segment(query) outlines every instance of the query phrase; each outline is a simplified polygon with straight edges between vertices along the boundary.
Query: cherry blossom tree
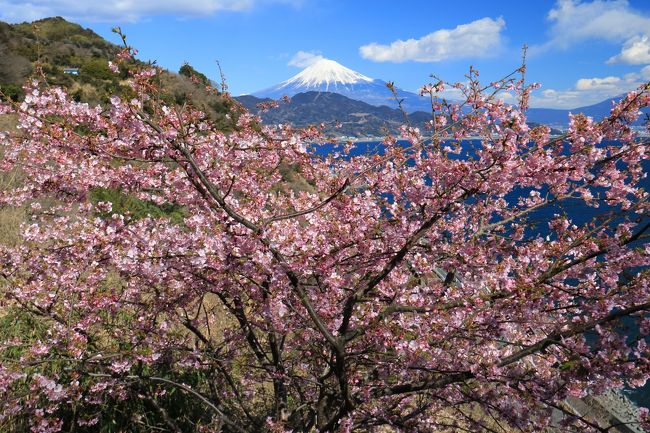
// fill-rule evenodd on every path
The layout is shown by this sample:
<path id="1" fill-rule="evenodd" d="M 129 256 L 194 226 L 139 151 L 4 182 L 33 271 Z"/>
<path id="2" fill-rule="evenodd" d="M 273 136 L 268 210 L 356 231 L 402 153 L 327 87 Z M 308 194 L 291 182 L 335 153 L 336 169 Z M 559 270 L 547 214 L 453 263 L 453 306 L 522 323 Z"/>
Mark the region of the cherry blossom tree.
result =
<path id="1" fill-rule="evenodd" d="M 36 82 L 27 85 L 24 103 L 2 105 L 2 112 L 19 115 L 19 131 L 3 134 L 3 170 L 21 170 L 25 183 L 1 196 L 3 206 L 28 206 L 30 219 L 23 227 L 21 245 L 0 247 L 2 316 L 17 332 L 4 331 L 0 349 L 0 425 L 28 428 L 35 432 L 102 431 L 344 432 L 371 431 L 382 426 L 401 432 L 521 431 L 538 433 L 551 424 L 551 412 L 562 413 L 563 431 L 605 431 L 607 427 L 580 416 L 563 403 L 567 396 L 584 396 L 614 388 L 642 386 L 650 375 L 647 339 L 650 328 L 648 212 L 646 173 L 649 145 L 631 126 L 650 102 L 647 85 L 613 105 L 610 116 L 599 122 L 580 114 L 572 115 L 567 134 L 552 137 L 548 126 L 529 127 L 525 118 L 531 87 L 518 74 L 484 86 L 472 70 L 466 83 L 451 85 L 464 95 L 464 103 L 443 103 L 437 94 L 450 84 L 439 82 L 421 89 L 432 96 L 431 129 L 422 132 L 407 125 L 400 130 L 406 142 L 387 136 L 376 153 L 355 154 L 351 143 L 325 148 L 319 127 L 261 126 L 259 119 L 241 108 L 232 108 L 232 131 L 218 130 L 208 117 L 191 106 L 168 106 L 158 97 L 157 68 L 142 66 L 131 72 L 132 100 L 114 96 L 105 107 L 74 102 L 64 90 Z M 111 189 L 155 206 L 180 208 L 181 218 L 114 212 L 111 202 L 91 200 L 93 191 Z M 504 90 L 516 95 L 518 104 L 509 106 L 499 98 Z M 126 67 L 129 50 L 110 68 Z M 287 182 L 287 172 L 303 181 L 298 188 Z M 639 421 L 648 426 L 643 409 Z"/>

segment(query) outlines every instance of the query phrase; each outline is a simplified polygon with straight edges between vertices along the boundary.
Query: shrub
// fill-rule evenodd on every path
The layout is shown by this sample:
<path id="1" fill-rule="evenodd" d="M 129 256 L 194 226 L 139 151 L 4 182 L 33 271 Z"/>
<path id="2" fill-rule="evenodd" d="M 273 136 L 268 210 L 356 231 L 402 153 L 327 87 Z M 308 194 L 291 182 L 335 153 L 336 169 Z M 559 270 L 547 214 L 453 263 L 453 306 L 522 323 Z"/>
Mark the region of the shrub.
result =
<path id="1" fill-rule="evenodd" d="M 184 76 L 195 80 L 202 85 L 206 86 L 210 86 L 210 81 L 206 75 L 200 72 L 195 69 L 188 63 L 184 63 L 179 70 L 179 74 Z"/>
<path id="2" fill-rule="evenodd" d="M 21 101 L 24 97 L 24 92 L 21 86 L 14 84 L 0 84 L 0 100 L 5 101 Z"/>
<path id="3" fill-rule="evenodd" d="M 80 76 L 83 80 L 92 82 L 98 80 L 113 80 L 115 77 L 113 73 L 109 70 L 108 65 L 108 61 L 105 59 L 91 58 L 85 60 L 80 69 Z"/>

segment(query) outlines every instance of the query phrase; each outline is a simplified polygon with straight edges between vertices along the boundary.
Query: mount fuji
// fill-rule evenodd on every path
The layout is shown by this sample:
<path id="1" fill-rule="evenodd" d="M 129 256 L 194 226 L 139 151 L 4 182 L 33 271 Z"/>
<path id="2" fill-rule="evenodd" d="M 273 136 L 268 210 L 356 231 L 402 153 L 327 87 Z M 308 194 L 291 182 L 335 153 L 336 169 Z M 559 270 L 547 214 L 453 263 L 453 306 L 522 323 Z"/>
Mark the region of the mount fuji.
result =
<path id="1" fill-rule="evenodd" d="M 286 95 L 291 97 L 299 93 L 303 93 L 312 91 L 337 93 L 351 99 L 361 101 L 376 106 L 386 106 L 397 109 L 398 105 L 385 81 L 371 78 L 350 69 L 333 60 L 322 58 L 287 80 L 275 86 L 253 93 L 255 97 L 278 99 Z M 398 97 L 403 100 L 402 103 L 405 110 L 409 112 L 420 111 L 430 111 L 431 107 L 428 99 L 407 91 L 396 89 Z"/>

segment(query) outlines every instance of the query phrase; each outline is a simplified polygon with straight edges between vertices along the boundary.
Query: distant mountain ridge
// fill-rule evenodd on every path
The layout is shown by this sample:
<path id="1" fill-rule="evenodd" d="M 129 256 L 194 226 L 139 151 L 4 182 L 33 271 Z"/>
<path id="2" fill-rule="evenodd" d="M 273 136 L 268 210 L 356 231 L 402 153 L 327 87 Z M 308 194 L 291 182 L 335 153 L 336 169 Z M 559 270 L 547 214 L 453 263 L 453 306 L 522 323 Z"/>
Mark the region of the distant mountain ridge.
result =
<path id="1" fill-rule="evenodd" d="M 591 117 L 597 121 L 601 120 L 609 115 L 613 105 L 613 101 L 617 101 L 625 97 L 625 93 L 591 105 L 569 109 L 532 108 L 527 110 L 527 117 L 529 121 L 555 126 L 560 126 L 564 127 L 568 126 L 569 118 L 569 113 L 576 114 L 581 113 Z M 650 113 L 650 110 L 646 109 L 641 111 L 645 113 Z"/>
<path id="2" fill-rule="evenodd" d="M 338 93 L 331 92 L 309 91 L 295 94 L 289 103 L 282 103 L 276 108 L 263 112 L 257 108 L 257 104 L 270 101 L 268 98 L 263 99 L 248 94 L 235 98 L 253 113 L 258 113 L 265 124 L 291 124 L 298 127 L 323 123 L 328 125 L 327 132 L 338 135 L 345 135 L 355 137 L 382 136 L 387 132 L 396 133 L 401 125 L 405 122 L 404 115 L 399 109 L 395 109 L 384 106 L 376 106 L 352 99 Z M 413 126 L 423 128 L 425 123 L 431 119 L 431 115 L 425 112 L 415 112 L 409 114 L 409 119 Z M 333 127 L 339 123 L 339 127 Z"/>

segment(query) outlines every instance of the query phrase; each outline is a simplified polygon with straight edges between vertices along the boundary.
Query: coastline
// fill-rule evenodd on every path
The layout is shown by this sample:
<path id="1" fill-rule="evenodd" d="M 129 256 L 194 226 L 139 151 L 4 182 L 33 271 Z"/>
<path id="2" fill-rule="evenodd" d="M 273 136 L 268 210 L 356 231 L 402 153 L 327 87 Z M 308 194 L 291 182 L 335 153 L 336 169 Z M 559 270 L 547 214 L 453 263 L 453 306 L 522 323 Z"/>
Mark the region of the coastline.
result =
<path id="1" fill-rule="evenodd" d="M 371 142 L 380 142 L 384 140 L 386 136 L 371 136 L 353 137 L 342 135 L 332 137 L 338 142 L 366 143 Z M 451 138 L 447 140 L 457 141 L 458 140 L 480 140 L 486 138 L 483 136 L 473 135 L 471 136 L 466 136 L 459 139 L 455 139 Z M 635 131 L 638 138 L 650 138 L 650 131 Z M 554 139 L 563 136 L 560 134 L 551 134 L 550 138 Z M 407 137 L 401 136 L 396 136 L 397 140 L 400 141 L 407 140 Z"/>

